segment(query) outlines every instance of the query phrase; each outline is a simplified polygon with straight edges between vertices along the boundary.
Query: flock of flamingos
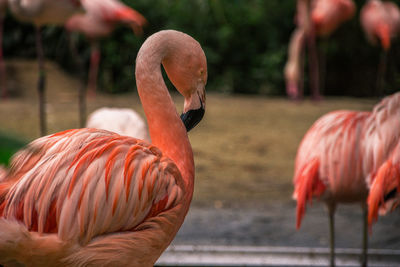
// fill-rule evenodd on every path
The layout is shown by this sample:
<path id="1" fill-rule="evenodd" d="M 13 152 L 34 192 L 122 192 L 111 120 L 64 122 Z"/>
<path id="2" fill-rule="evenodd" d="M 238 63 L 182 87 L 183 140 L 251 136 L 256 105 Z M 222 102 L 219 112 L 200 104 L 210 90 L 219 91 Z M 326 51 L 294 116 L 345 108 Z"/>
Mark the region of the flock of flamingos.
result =
<path id="1" fill-rule="evenodd" d="M 90 117 L 87 128 L 67 130 L 36 139 L 14 156 L 9 168 L 0 174 L 0 264 L 7 266 L 152 266 L 170 243 L 181 226 L 189 208 L 193 193 L 195 169 L 193 155 L 187 132 L 198 124 L 205 112 L 205 87 L 207 80 L 207 65 L 205 55 L 199 43 L 187 34 L 172 30 L 164 30 L 151 35 L 144 43 L 138 52 L 135 72 L 137 87 L 147 120 L 149 136 L 144 123 L 136 126 L 137 132 L 117 134 L 117 125 L 109 131 L 101 130 L 102 115 L 94 114 Z M 367 266 L 367 243 L 368 229 L 378 216 L 394 209 L 400 201 L 400 92 L 383 99 L 371 112 L 343 111 L 332 112 L 318 119 L 306 134 L 299 147 L 295 164 L 293 197 L 297 200 L 297 227 L 299 228 L 307 205 L 315 196 L 328 205 L 330 223 L 331 252 L 330 265 L 334 266 L 334 215 L 336 204 L 348 202 L 361 203 L 365 216 L 362 266 Z M 32 22 L 39 28 L 48 24 L 65 24 L 68 29 L 84 33 L 94 43 L 100 37 L 109 34 L 118 22 L 128 23 L 138 33 L 146 21 L 142 15 L 116 0 L 2 0 L 3 14 L 6 7 L 19 19 Z M 285 70 L 289 95 L 295 99 L 301 95 L 301 61 L 303 43 L 307 42 L 311 58 L 316 35 L 327 35 L 355 13 L 355 4 L 350 0 L 298 0 L 297 28 L 294 33 L 290 47 L 288 65 Z M 391 38 L 397 34 L 400 13 L 394 3 L 369 0 L 361 11 L 361 20 L 370 41 L 379 40 L 385 50 L 389 49 Z M 161 63 L 174 87 L 184 96 L 183 114 L 179 116 L 161 75 Z M 38 89 L 41 101 L 44 101 L 44 73 L 42 48 L 39 29 L 37 34 L 40 74 Z M 41 128 L 45 131 L 45 121 L 42 117 Z M 43 106 L 40 111 L 43 117 L 45 113 Z M 320 93 L 313 91 L 317 99 Z"/>

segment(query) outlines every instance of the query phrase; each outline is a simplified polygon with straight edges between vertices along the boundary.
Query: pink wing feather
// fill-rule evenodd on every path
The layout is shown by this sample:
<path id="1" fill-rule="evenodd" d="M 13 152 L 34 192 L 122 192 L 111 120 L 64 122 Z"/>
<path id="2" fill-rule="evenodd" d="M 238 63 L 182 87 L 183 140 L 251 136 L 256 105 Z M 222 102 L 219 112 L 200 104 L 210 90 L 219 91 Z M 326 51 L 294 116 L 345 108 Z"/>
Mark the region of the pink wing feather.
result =
<path id="1" fill-rule="evenodd" d="M 29 230 L 41 233 L 56 232 L 62 240 L 78 239 L 85 244 L 97 235 L 121 231 L 133 231 L 143 221 L 173 207 L 181 201 L 184 189 L 179 183 L 181 176 L 175 164 L 155 147 L 138 139 L 120 136 L 107 131 L 91 129 L 80 129 L 67 131 L 38 139 L 32 143 L 24 150 L 18 153 L 12 163 L 11 172 L 13 176 L 5 188 L 0 187 L 2 203 L 0 213 L 5 218 L 15 218 L 23 223 Z M 27 162 L 30 168 L 22 168 Z"/>
<path id="2" fill-rule="evenodd" d="M 393 190 L 397 191 L 395 205 L 400 202 L 400 130 L 400 93 L 396 93 L 384 99 L 374 107 L 373 112 L 338 111 L 329 113 L 316 121 L 301 142 L 296 158 L 294 181 L 295 188 L 294 197 L 297 201 L 297 227 L 299 227 L 305 211 L 305 203 L 311 200 L 312 196 L 322 196 L 326 199 L 336 202 L 347 202 L 364 201 L 369 186 L 371 186 L 368 202 L 370 208 L 369 221 L 372 222 L 377 216 L 378 209 L 385 208 L 384 197 Z"/>

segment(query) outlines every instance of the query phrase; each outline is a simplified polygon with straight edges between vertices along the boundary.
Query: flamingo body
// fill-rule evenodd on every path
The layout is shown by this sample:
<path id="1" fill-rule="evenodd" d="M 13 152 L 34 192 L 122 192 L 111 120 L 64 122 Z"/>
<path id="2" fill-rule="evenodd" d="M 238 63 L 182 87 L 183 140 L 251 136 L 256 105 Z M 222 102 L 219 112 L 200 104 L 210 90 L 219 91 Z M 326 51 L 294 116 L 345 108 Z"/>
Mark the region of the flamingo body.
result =
<path id="1" fill-rule="evenodd" d="M 329 35 L 339 27 L 339 25 L 353 17 L 355 13 L 356 8 L 354 2 L 351 0 L 314 0 L 312 3 L 311 19 L 318 35 L 325 36 Z"/>
<path id="2" fill-rule="evenodd" d="M 301 224 L 301 220 L 304 214 L 307 201 L 311 201 L 312 196 L 323 197 L 324 200 L 338 202 L 360 202 L 366 199 L 367 195 L 367 188 L 363 175 L 361 162 L 359 162 L 360 155 L 361 129 L 365 120 L 369 114 L 365 112 L 337 111 L 328 114 L 317 120 L 306 134 L 299 147 L 296 159 L 294 180 L 295 188 L 294 196 L 298 203 L 297 210 L 297 227 L 299 228 Z"/>
<path id="3" fill-rule="evenodd" d="M 204 88 L 207 77 L 206 59 L 200 45 L 188 35 L 174 31 L 162 31 L 149 37 L 139 51 L 136 63 L 136 77 L 139 94 L 148 120 L 152 143 L 102 130 L 88 128 L 69 130 L 40 138 L 34 141 L 14 157 L 8 174 L 0 183 L 0 264 L 8 265 L 51 266 L 122 266 L 151 267 L 172 240 L 181 225 L 188 210 L 193 193 L 194 179 L 194 166 L 193 155 L 186 129 L 196 124 L 203 116 L 197 116 L 199 108 L 204 110 Z M 173 102 L 163 81 L 160 66 L 162 62 L 171 81 L 185 98 L 183 120 L 177 114 Z"/>
<path id="4" fill-rule="evenodd" d="M 337 203 L 360 203 L 364 210 L 363 250 L 362 267 L 367 265 L 367 222 L 371 223 L 376 216 L 378 207 L 385 205 L 386 200 L 397 197 L 397 201 L 391 202 L 397 204 L 400 199 L 400 174 L 398 166 L 400 142 L 400 93 L 396 93 L 382 100 L 379 104 L 375 106 L 372 112 L 338 111 L 327 114 L 316 121 L 306 134 L 299 147 L 296 158 L 294 180 L 295 189 L 293 196 L 297 201 L 297 228 L 300 227 L 307 202 L 311 202 L 313 197 L 320 197 L 328 206 L 330 222 L 330 239 L 331 253 L 330 266 L 334 266 L 334 214 Z M 368 202 L 369 210 L 368 216 L 366 204 L 369 186 L 373 184 Z"/>
<path id="5" fill-rule="evenodd" d="M 388 168 L 387 162 L 397 162 L 399 155 L 396 149 L 400 141 L 400 134 L 398 130 L 400 126 L 400 93 L 396 93 L 382 100 L 379 104 L 375 106 L 372 112 L 336 111 L 328 114 L 317 120 L 307 133 L 300 144 L 296 158 L 294 181 L 295 187 L 294 196 L 298 202 L 297 213 L 298 219 L 297 224 L 299 228 L 305 209 L 305 204 L 314 196 L 322 196 L 325 201 L 346 202 L 360 202 L 365 200 L 369 187 L 381 171 Z"/>
<path id="6" fill-rule="evenodd" d="M 376 44 L 380 41 L 382 48 L 386 51 L 390 49 L 391 43 L 391 39 L 395 37 L 399 34 L 400 28 L 400 11 L 396 4 L 392 2 L 383 2 L 379 0 L 369 0 L 363 7 L 360 13 L 360 18 L 361 24 L 363 28 L 367 38 L 372 44 Z"/>
<path id="7" fill-rule="evenodd" d="M 152 145 L 130 137 L 123 137 L 107 131 L 91 129 L 72 130 L 41 138 L 32 143 L 15 157 L 11 167 L 12 176 L 21 178 L 17 180 L 6 180 L 3 186 L 1 195 L 7 192 L 5 199 L 1 206 L 0 215 L 5 219 L 15 219 L 22 222 L 28 230 L 39 234 L 56 233 L 61 241 L 74 240 L 82 244 L 86 244 L 95 237 L 109 233 L 133 230 L 140 224 L 166 210 L 172 209 L 181 202 L 185 191 L 180 173 L 175 164 L 168 158 L 162 155 L 161 151 Z"/>
<path id="8" fill-rule="evenodd" d="M 123 135 L 134 137 L 140 139 L 149 140 L 149 136 L 146 124 L 139 114 L 132 109 L 122 108 L 108 108 L 105 107 L 98 109 L 89 115 L 86 125 L 87 128 L 92 128 L 103 129 L 117 133 Z"/>

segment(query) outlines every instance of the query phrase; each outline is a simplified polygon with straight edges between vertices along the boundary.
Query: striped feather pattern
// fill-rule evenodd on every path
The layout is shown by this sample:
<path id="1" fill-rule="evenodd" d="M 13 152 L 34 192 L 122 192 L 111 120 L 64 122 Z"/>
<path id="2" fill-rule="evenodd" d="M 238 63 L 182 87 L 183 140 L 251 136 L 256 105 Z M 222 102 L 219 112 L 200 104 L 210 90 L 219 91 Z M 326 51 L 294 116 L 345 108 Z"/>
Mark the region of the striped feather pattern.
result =
<path id="1" fill-rule="evenodd" d="M 327 187 L 323 194 L 324 200 L 336 202 L 350 202 L 365 201 L 368 188 L 379 173 L 392 180 L 399 181 L 398 177 L 392 174 L 397 172 L 380 170 L 382 168 L 386 169 L 389 160 L 391 166 L 399 167 L 400 149 L 394 149 L 400 144 L 400 93 L 397 93 L 382 100 L 379 104 L 375 106 L 372 112 L 338 111 L 329 113 L 316 121 L 306 134 L 299 147 L 296 159 L 294 179 L 295 190 L 294 197 L 298 202 L 298 226 L 300 225 L 305 203 L 309 200 L 310 195 L 321 196 L 320 187 L 309 186 L 311 182 L 317 178 Z M 312 162 L 319 162 L 318 172 L 304 172 Z M 387 189 L 380 187 L 386 193 Z M 298 192 L 304 189 L 308 192 Z M 306 177 L 310 174 L 314 177 Z M 314 185 L 319 184 L 314 181 Z"/>
<path id="2" fill-rule="evenodd" d="M 118 135 L 104 130 L 88 129 L 79 129 L 67 131 L 38 139 L 32 143 L 24 150 L 18 153 L 12 162 L 11 173 L 18 178 L 8 190 L 1 210 L 2 216 L 19 220 L 30 230 L 41 233 L 56 232 L 62 240 L 77 240 L 85 244 L 96 236 L 107 233 L 133 230 L 149 216 L 154 216 L 176 205 L 182 200 L 183 188 L 177 185 L 177 179 L 181 179 L 180 173 L 174 163 L 162 154 L 156 147 L 137 139 Z M 23 168 L 26 163 L 29 167 Z"/>

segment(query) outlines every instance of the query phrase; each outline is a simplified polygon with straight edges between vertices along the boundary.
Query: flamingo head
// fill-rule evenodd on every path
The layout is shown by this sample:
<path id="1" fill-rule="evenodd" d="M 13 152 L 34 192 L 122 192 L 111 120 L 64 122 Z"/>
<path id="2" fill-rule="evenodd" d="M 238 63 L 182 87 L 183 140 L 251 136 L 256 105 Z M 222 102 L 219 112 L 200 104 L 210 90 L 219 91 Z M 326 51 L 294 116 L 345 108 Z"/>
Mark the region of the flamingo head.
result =
<path id="1" fill-rule="evenodd" d="M 203 117 L 205 112 L 205 87 L 207 80 L 207 64 L 205 55 L 199 43 L 189 36 L 182 33 L 182 35 L 177 35 L 181 38 L 175 40 L 175 42 L 184 42 L 184 45 L 180 46 L 180 50 L 179 53 L 168 53 L 162 63 L 169 78 L 175 87 L 185 98 L 183 112 L 181 118 L 185 126 L 187 131 L 189 131 L 199 123 Z"/>
<path id="2" fill-rule="evenodd" d="M 384 215 L 388 212 L 393 211 L 400 203 L 400 174 L 399 169 L 392 165 L 387 168 L 384 165 L 378 172 L 375 179 L 374 179 L 370 188 L 368 199 L 368 205 L 369 209 L 368 220 L 369 224 L 371 224 L 377 220 L 378 215 Z"/>

